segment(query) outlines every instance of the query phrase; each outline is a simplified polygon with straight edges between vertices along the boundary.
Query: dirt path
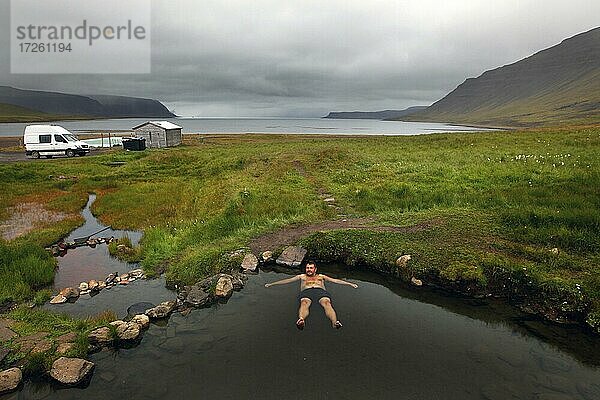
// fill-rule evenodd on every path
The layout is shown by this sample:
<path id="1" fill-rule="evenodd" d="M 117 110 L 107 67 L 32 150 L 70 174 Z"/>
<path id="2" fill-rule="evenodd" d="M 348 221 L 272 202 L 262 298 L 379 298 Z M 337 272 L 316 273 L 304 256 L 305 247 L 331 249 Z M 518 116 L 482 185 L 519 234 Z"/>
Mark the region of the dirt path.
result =
<path id="1" fill-rule="evenodd" d="M 36 159 L 26 156 L 24 151 L 0 151 L 0 163 L 8 163 L 21 161 L 36 162 L 51 162 L 58 159 L 69 159 L 65 155 L 55 156 L 51 159 L 47 159 L 43 157 L 39 159 Z M 97 148 L 92 150 L 86 157 L 92 157 L 95 155 L 99 155 L 113 150 L 108 148 L 102 149 Z"/>
<path id="2" fill-rule="evenodd" d="M 308 172 L 300 160 L 294 160 L 292 163 L 296 171 L 310 183 L 314 188 L 316 195 L 330 207 L 336 211 L 339 219 L 319 222 L 312 224 L 285 227 L 277 231 L 269 233 L 254 239 L 250 242 L 250 248 L 254 254 L 259 254 L 268 250 L 273 250 L 279 247 L 293 244 L 300 239 L 313 233 L 321 231 L 345 229 L 366 229 L 381 232 L 400 232 L 409 233 L 429 229 L 434 226 L 440 225 L 442 220 L 436 219 L 410 226 L 387 226 L 377 225 L 375 220 L 367 218 L 344 218 L 346 217 L 344 208 L 339 205 L 333 195 L 329 194 L 320 182 Z"/>
<path id="3" fill-rule="evenodd" d="M 363 218 L 356 218 L 352 219 L 346 219 L 326 221 L 307 225 L 291 226 L 285 227 L 277 231 L 269 233 L 253 239 L 250 243 L 250 248 L 254 254 L 259 254 L 267 250 L 273 250 L 281 246 L 291 245 L 300 239 L 313 233 L 321 231 L 345 229 L 366 229 L 379 232 L 391 232 L 410 233 L 429 229 L 442 223 L 441 219 L 435 219 L 414 225 L 401 227 L 395 226 L 388 226 L 374 225 L 374 220 Z"/>
<path id="4" fill-rule="evenodd" d="M 34 161 L 32 159 L 26 156 L 24 151 L 17 151 L 19 152 L 13 151 L 1 151 L 0 154 L 0 163 L 5 163 L 30 160 Z M 42 161 L 41 159 L 39 160 L 34 160 L 37 161 Z"/>

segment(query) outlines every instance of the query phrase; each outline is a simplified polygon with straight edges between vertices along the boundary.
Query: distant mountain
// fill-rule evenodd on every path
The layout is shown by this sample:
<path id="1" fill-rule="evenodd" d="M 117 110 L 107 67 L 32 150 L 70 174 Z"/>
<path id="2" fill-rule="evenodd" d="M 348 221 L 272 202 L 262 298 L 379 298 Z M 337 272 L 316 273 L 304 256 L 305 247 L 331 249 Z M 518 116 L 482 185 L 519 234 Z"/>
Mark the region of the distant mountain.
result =
<path id="1" fill-rule="evenodd" d="M 383 120 L 388 119 L 399 118 L 422 110 L 428 107 L 426 106 L 414 106 L 401 110 L 388 110 L 369 112 L 360 111 L 346 112 L 331 112 L 323 118 L 338 119 L 376 119 Z"/>
<path id="2" fill-rule="evenodd" d="M 48 121 L 52 119 L 52 115 L 51 115 L 22 107 L 4 103 L 0 103 L 0 123 L 7 122 L 23 122 L 44 121 Z"/>
<path id="3" fill-rule="evenodd" d="M 130 97 L 105 95 L 89 95 L 90 98 L 97 101 L 103 106 L 104 112 L 112 116 L 154 117 L 176 117 L 162 103 L 156 100 L 150 99 Z"/>
<path id="4" fill-rule="evenodd" d="M 548 125 L 566 123 L 600 123 L 600 28 L 596 28 L 567 39 L 558 44 L 512 64 L 484 72 L 480 77 L 468 79 L 447 95 L 423 111 L 401 118 L 402 120 L 447 122 L 465 124 L 476 124 L 492 126 L 521 126 Z"/>
<path id="5" fill-rule="evenodd" d="M 0 86 L 0 103 L 8 104 L 51 115 L 57 115 L 81 117 L 113 117 L 117 118 L 128 117 L 174 117 L 163 104 L 156 100 L 130 97 L 99 95 L 86 96 L 45 91 L 24 90 L 6 86 Z"/>

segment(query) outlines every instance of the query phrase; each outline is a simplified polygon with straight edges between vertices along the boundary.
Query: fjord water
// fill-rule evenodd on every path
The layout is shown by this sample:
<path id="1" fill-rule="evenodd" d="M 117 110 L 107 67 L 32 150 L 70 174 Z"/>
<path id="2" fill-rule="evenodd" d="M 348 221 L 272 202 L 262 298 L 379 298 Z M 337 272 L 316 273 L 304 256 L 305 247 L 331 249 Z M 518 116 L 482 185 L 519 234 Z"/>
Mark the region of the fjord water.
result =
<path id="1" fill-rule="evenodd" d="M 374 120 L 341 119 L 301 118 L 290 119 L 283 118 L 174 118 L 166 120 L 182 126 L 182 133 L 218 134 L 223 133 L 266 133 L 319 134 L 360 135 L 413 135 L 440 132 L 467 131 L 476 131 L 481 129 L 471 127 L 450 125 L 439 123 L 430 123 Z M 52 124 L 60 125 L 77 134 L 104 132 L 112 131 L 118 134 L 128 135 L 132 127 L 144 123 L 148 119 L 104 119 L 102 120 L 63 121 L 52 122 Z M 0 136 L 22 136 L 25 127 L 29 123 L 0 123 Z"/>
<path id="2" fill-rule="evenodd" d="M 344 326 L 340 331 L 333 330 L 318 305 L 313 305 L 304 331 L 295 329 L 297 285 L 276 286 L 266 289 L 263 284 L 290 276 L 283 272 L 265 271 L 250 277 L 245 288 L 226 303 L 194 311 L 187 315 L 173 314 L 167 324 L 151 325 L 138 347 L 97 353 L 89 357 L 97 366 L 87 389 L 59 389 L 49 384 L 26 384 L 23 390 L 6 398 L 31 399 L 178 399 L 199 398 L 244 399 L 594 399 L 600 398 L 600 341 L 575 330 L 551 326 L 525 317 L 508 308 L 490 301 L 459 299 L 425 289 L 410 288 L 375 274 L 323 266 L 322 272 L 359 283 L 358 290 L 347 286 L 327 285 Z"/>

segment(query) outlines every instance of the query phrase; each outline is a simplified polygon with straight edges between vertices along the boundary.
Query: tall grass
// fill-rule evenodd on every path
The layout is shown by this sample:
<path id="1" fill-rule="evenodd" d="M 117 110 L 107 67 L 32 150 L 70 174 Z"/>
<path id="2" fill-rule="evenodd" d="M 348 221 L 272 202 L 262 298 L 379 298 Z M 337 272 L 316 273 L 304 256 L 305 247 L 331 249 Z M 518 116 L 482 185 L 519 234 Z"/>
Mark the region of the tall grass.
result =
<path id="1" fill-rule="evenodd" d="M 18 242 L 10 243 L 0 240 L 0 302 L 13 301 L 20 301 L 31 298 L 37 289 L 50 285 L 53 281 L 56 262 L 45 250 L 38 245 L 27 242 Z"/>

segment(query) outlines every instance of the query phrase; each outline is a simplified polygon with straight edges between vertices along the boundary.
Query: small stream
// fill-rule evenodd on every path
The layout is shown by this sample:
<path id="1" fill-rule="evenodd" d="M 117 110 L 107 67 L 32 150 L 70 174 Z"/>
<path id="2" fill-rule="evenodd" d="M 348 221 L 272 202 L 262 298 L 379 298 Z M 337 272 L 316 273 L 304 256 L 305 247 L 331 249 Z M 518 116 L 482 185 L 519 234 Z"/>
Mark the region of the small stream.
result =
<path id="1" fill-rule="evenodd" d="M 79 317 L 87 317 L 108 309 L 113 310 L 121 319 L 127 315 L 126 309 L 134 303 L 143 302 L 149 302 L 155 304 L 168 300 L 172 300 L 176 297 L 176 293 L 166 288 L 164 277 L 150 280 L 138 280 L 125 286 L 117 286 L 103 290 L 93 296 L 88 295 L 80 296 L 76 302 L 53 305 L 47 304 L 45 308 Z M 98 244 L 94 248 L 86 246 L 69 249 L 65 255 L 57 258 L 58 268 L 54 280 L 54 289 L 58 291 L 66 287 L 78 287 L 81 282 L 86 282 L 92 279 L 103 280 L 111 273 L 116 272 L 122 274 L 140 266 L 135 263 L 127 263 L 110 256 L 107 244 Z M 65 240 L 66 242 L 95 233 L 106 227 L 97 220 L 92 214 L 90 208 L 96 198 L 96 194 L 91 194 L 82 213 L 86 223 L 73 231 Z M 129 237 L 134 245 L 138 244 L 142 236 L 141 232 L 109 229 L 99 233 L 96 237 L 113 237 L 118 238 Z"/>
<path id="2" fill-rule="evenodd" d="M 360 288 L 328 284 L 338 316 L 345 326 L 340 330 L 333 330 L 318 304 L 313 304 L 304 331 L 296 330 L 298 286 L 294 284 L 264 288 L 265 283 L 288 277 L 294 272 L 282 270 L 264 270 L 250 277 L 245 288 L 226 303 L 193 311 L 186 316 L 175 312 L 166 324 L 152 324 L 137 347 L 97 353 L 88 356 L 97 366 L 88 387 L 62 389 L 48 383 L 27 383 L 21 391 L 6 396 L 1 399 L 186 399 L 201 398 L 236 399 L 488 399 L 600 399 L 600 339 L 576 328 L 556 326 L 522 314 L 495 300 L 464 299 L 427 289 L 408 287 L 392 279 L 371 273 L 324 265 L 319 272 L 358 283 Z M 62 310 L 78 315 L 93 314 L 98 307 L 112 308 L 122 317 L 128 305 L 138 301 L 156 302 L 162 295 L 174 297 L 161 280 L 151 280 L 111 289 L 119 292 L 102 292 L 94 297 L 63 305 Z"/>

